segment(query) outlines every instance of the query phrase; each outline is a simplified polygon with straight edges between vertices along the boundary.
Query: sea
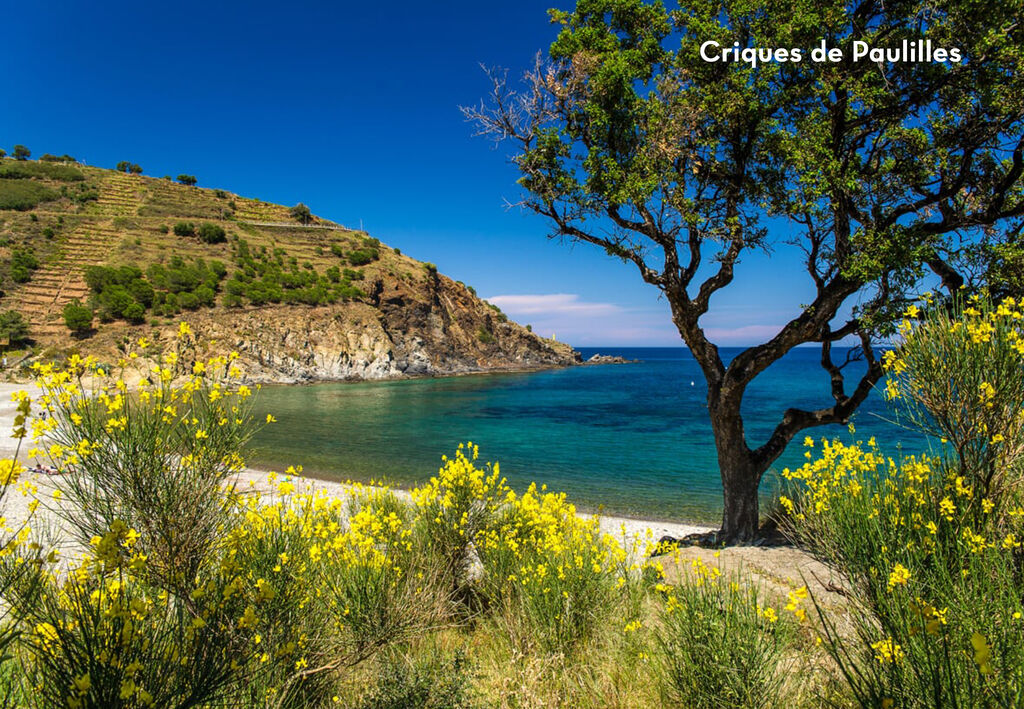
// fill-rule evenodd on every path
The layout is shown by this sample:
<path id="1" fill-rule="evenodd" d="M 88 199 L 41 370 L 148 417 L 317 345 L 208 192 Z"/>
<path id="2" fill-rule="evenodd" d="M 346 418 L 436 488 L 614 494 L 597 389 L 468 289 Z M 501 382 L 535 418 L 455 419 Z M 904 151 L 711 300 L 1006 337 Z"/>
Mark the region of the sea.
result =
<path id="1" fill-rule="evenodd" d="M 640 348 L 578 348 L 585 360 L 596 353 L 640 360 L 636 363 L 580 366 L 526 373 L 486 374 L 396 381 L 264 386 L 256 399 L 260 421 L 270 412 L 278 421 L 262 429 L 253 441 L 248 463 L 257 468 L 282 471 L 289 465 L 303 465 L 305 475 L 334 480 L 382 481 L 405 488 L 424 482 L 437 473 L 443 454 L 452 455 L 460 441 L 479 445 L 480 461 L 497 462 L 512 488 L 523 491 L 532 481 L 565 494 L 579 509 L 642 519 L 714 524 L 721 521 L 722 489 L 706 406 L 706 386 L 698 365 L 686 347 Z M 763 444 L 787 407 L 823 407 L 831 403 L 829 377 L 819 364 L 820 350 L 797 347 L 763 373 L 748 387 L 743 410 L 749 445 Z M 855 433 L 840 424 L 810 430 L 805 435 L 850 441 L 874 439 L 890 455 L 923 451 L 929 445 L 922 435 L 899 424 L 899 415 L 876 389 L 853 417 Z M 783 483 L 779 472 L 805 463 L 804 434 L 799 435 L 767 474 L 760 486 L 763 502 L 778 495 Z M 864 364 L 850 363 L 847 388 L 851 389 Z M 723 347 L 721 354 L 727 362 L 742 349 Z M 836 347 L 837 360 L 845 353 Z"/>

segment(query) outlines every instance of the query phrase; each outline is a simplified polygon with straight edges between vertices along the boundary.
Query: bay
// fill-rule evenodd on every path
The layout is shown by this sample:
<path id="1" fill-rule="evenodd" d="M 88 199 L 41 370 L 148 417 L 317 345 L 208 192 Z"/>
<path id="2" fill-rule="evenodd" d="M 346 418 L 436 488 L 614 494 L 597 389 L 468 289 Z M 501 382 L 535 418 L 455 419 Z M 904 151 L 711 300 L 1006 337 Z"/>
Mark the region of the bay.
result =
<path id="1" fill-rule="evenodd" d="M 597 352 L 642 360 L 635 364 L 584 366 L 528 373 L 477 375 L 413 380 L 264 387 L 257 398 L 258 416 L 272 413 L 278 422 L 263 429 L 255 439 L 249 462 L 256 467 L 281 470 L 288 465 L 302 464 L 306 474 L 327 479 L 382 480 L 405 487 L 423 482 L 438 471 L 442 454 L 452 454 L 459 442 L 471 441 L 480 447 L 480 460 L 500 461 L 501 473 L 520 491 L 533 481 L 564 492 L 582 509 L 647 519 L 715 523 L 721 519 L 721 485 L 706 406 L 706 388 L 697 363 L 686 348 L 579 348 L 585 359 Z M 819 366 L 820 351 L 800 347 L 773 365 L 750 385 L 743 405 L 748 440 L 753 447 L 765 441 L 787 407 L 815 408 L 831 404 L 828 374 Z M 836 437 L 846 441 L 875 437 L 882 449 L 895 457 L 901 440 L 909 453 L 923 449 L 923 438 L 892 423 L 894 413 L 876 390 L 855 414 L 856 435 L 837 425 L 807 431 L 813 438 Z M 792 443 L 761 484 L 764 500 L 778 494 L 781 468 L 800 466 L 804 461 L 803 434 Z M 847 388 L 851 390 L 864 364 L 850 364 Z M 741 349 L 722 348 L 723 360 L 730 360 Z"/>

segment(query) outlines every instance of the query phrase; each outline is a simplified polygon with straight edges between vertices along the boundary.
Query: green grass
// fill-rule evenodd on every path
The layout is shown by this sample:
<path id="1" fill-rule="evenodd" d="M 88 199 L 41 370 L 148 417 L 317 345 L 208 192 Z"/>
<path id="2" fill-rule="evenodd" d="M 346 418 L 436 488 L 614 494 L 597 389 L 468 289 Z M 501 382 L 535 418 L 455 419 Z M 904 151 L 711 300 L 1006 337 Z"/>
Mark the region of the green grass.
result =
<path id="1" fill-rule="evenodd" d="M 18 179 L 0 179 L 0 209 L 23 211 L 31 210 L 40 204 L 58 199 L 60 195 L 55 191 L 37 182 Z M 0 175 L 4 174 L 0 170 Z"/>
<path id="2" fill-rule="evenodd" d="M 80 170 L 71 166 L 49 163 L 6 160 L 0 160 L 0 178 L 15 179 L 26 179 L 30 178 L 49 179 L 61 181 L 83 181 L 86 175 Z"/>

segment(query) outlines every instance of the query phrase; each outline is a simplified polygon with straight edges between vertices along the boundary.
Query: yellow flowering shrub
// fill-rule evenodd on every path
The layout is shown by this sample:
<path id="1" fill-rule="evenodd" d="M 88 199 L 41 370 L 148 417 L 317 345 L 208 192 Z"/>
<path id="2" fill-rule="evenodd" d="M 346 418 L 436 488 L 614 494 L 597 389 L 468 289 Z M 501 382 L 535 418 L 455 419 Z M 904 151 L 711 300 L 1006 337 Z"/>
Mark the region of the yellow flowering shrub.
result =
<path id="1" fill-rule="evenodd" d="M 783 676 L 779 666 L 783 653 L 794 637 L 798 606 L 807 589 L 790 597 L 791 613 L 780 613 L 763 599 L 758 589 L 737 574 L 723 576 L 719 569 L 696 559 L 689 564 L 684 581 L 676 586 L 662 588 L 665 604 L 655 636 L 658 648 L 658 671 L 663 675 L 662 684 L 666 705 L 700 708 L 729 707 L 771 707 L 784 705 L 780 692 Z"/>
<path id="2" fill-rule="evenodd" d="M 856 638 L 852 640 L 826 621 L 827 648 L 841 668 L 857 703 L 867 706 L 1012 706 L 1024 692 L 1024 623 L 1024 576 L 1020 565 L 1024 510 L 1021 506 L 1020 450 L 1024 449 L 1021 408 L 1024 403 L 1024 342 L 1021 338 L 1021 314 L 1013 300 L 994 307 L 981 298 L 924 314 L 921 322 L 904 324 L 902 346 L 886 354 L 887 388 L 907 420 L 934 438 L 934 455 L 888 457 L 872 442 L 823 441 L 820 453 L 798 469 L 783 471 L 789 487 L 781 500 L 790 534 L 852 580 Z"/>

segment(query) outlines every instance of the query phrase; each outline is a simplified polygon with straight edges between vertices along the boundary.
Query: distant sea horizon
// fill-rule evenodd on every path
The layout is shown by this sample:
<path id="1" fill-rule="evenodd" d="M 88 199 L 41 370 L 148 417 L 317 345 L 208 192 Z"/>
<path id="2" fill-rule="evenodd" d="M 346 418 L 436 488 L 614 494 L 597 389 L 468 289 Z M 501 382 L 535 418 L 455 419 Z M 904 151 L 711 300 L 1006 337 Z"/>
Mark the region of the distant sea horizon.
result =
<path id="1" fill-rule="evenodd" d="M 424 482 L 437 473 L 443 454 L 451 455 L 459 443 L 471 441 L 480 446 L 480 462 L 496 460 L 512 488 L 523 491 L 531 481 L 563 493 L 582 510 L 653 520 L 718 524 L 721 512 L 721 484 L 706 405 L 706 388 L 702 374 L 689 349 L 681 347 L 577 347 L 585 360 L 597 353 L 641 360 L 634 364 L 589 365 L 539 371 L 368 382 L 264 386 L 257 400 L 257 415 L 272 413 L 278 421 L 258 433 L 248 460 L 253 467 L 280 470 L 290 465 L 302 465 L 306 475 L 332 480 L 385 481 L 405 488 Z M 819 349 L 798 347 L 752 382 L 743 404 L 749 445 L 761 445 L 790 406 L 819 408 L 831 404 L 828 374 L 819 365 Z M 764 479 L 761 490 L 764 502 L 779 493 L 781 469 L 805 463 L 803 440 L 807 436 L 867 441 L 872 436 L 889 455 L 924 450 L 924 437 L 894 424 L 895 413 L 876 390 L 854 415 L 855 435 L 842 426 L 818 427 L 798 436 Z M 852 390 L 863 364 L 849 366 L 848 390 Z M 745 348 L 725 346 L 719 350 L 726 362 Z"/>

